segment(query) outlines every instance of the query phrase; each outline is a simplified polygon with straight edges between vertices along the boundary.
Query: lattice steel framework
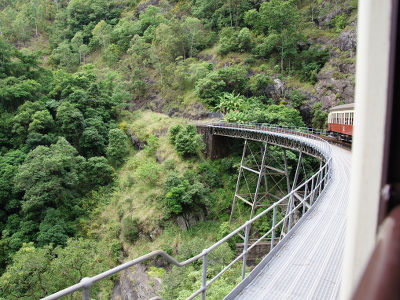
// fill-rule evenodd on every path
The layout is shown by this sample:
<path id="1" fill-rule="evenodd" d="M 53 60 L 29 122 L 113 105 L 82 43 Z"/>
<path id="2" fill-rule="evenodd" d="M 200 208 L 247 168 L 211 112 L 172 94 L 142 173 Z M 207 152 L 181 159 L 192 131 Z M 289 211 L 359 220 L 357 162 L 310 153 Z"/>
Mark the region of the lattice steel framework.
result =
<path id="1" fill-rule="evenodd" d="M 299 132 L 292 132 L 285 129 L 275 128 L 270 128 L 262 126 L 250 126 L 234 124 L 214 124 L 209 126 L 212 128 L 212 134 L 217 135 L 256 141 L 263 142 L 302 152 L 308 155 L 319 158 L 324 162 L 328 160 L 330 156 L 330 148 L 327 143 L 321 140 L 320 145 L 316 145 L 316 143 L 307 142 L 301 139 L 296 137 L 296 135 L 301 136 L 305 136 L 312 139 L 312 135 L 306 134 Z M 316 140 L 320 140 L 317 137 Z"/>
<path id="2" fill-rule="evenodd" d="M 234 128 L 218 125 L 213 128 L 213 134 L 245 139 L 242 157 L 230 218 L 232 222 L 234 212 L 239 200 L 251 207 L 250 216 L 250 220 L 254 217 L 258 208 L 271 206 L 275 202 L 279 200 L 286 194 L 291 193 L 286 202 L 280 204 L 281 208 L 285 215 L 280 234 L 279 239 L 285 236 L 295 223 L 300 219 L 302 214 L 309 208 L 309 204 L 303 201 L 305 196 L 307 196 L 307 191 L 297 191 L 296 188 L 303 182 L 299 182 L 300 174 L 305 181 L 308 178 L 304 169 L 303 161 L 304 155 L 309 155 L 320 159 L 320 168 L 326 157 L 326 153 L 324 153 L 312 143 L 306 143 L 297 139 L 291 135 L 286 136 L 275 129 L 271 131 L 267 131 L 263 128 L 248 127 Z M 287 149 L 294 150 L 292 153 L 297 153 L 297 163 L 289 167 L 287 155 Z M 303 210 L 294 209 L 300 201 L 305 204 Z M 282 190 L 284 187 L 286 191 Z"/>
<path id="3" fill-rule="evenodd" d="M 271 145 L 267 143 L 259 143 L 252 146 L 248 140 L 245 140 L 240 168 L 232 208 L 231 218 L 234 211 L 237 200 L 240 200 L 252 207 L 251 211 L 250 218 L 254 217 L 255 212 L 258 207 L 270 207 L 271 201 L 278 200 L 284 195 L 290 192 L 290 183 L 286 152 L 286 148 L 281 148 L 283 155 L 283 165 L 272 155 L 268 155 Z M 286 191 L 282 191 L 282 185 L 286 185 Z M 273 152 L 276 154 L 276 150 Z"/>

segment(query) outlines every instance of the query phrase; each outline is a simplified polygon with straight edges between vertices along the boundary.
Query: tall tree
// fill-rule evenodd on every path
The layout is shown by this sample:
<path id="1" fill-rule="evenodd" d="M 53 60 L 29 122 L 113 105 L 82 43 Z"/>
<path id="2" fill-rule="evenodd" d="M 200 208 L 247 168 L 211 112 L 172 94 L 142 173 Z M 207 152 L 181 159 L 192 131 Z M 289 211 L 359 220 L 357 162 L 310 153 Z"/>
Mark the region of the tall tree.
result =
<path id="1" fill-rule="evenodd" d="M 266 24 L 270 34 L 275 34 L 279 37 L 280 57 L 281 72 L 284 70 L 284 58 L 290 56 L 295 50 L 295 46 L 298 39 L 297 30 L 300 23 L 300 16 L 297 8 L 293 0 L 288 0 L 284 1 L 280 0 L 271 0 L 271 1 L 262 3 L 260 9 L 260 13 L 263 17 L 262 19 Z"/>
<path id="2" fill-rule="evenodd" d="M 193 57 L 196 53 L 196 46 L 200 44 L 204 38 L 205 31 L 203 27 L 202 21 L 196 18 L 192 17 L 187 17 L 184 22 L 183 27 L 188 37 L 187 39 L 189 51 L 189 57 Z"/>
<path id="3" fill-rule="evenodd" d="M 187 57 L 188 47 L 187 37 L 182 26 L 179 22 L 175 20 L 169 24 L 161 24 L 156 28 L 153 43 L 159 56 L 166 62 L 173 62 L 177 57 L 181 56 L 185 59 Z"/>
<path id="4" fill-rule="evenodd" d="M 107 48 L 110 42 L 112 27 L 109 25 L 103 20 L 101 20 L 94 28 L 92 31 L 93 36 L 94 40 L 98 41 L 101 46 L 105 49 Z"/>
<path id="5" fill-rule="evenodd" d="M 69 141 L 75 146 L 79 149 L 79 140 L 81 136 L 85 126 L 84 118 L 81 112 L 75 105 L 68 102 L 64 102 L 57 108 L 56 122 L 59 126 L 61 132 L 67 139 Z"/>
<path id="6" fill-rule="evenodd" d="M 15 178 L 15 185 L 16 189 L 24 193 L 22 205 L 22 212 L 28 219 L 35 220 L 39 220 L 43 218 L 47 208 L 52 207 L 63 207 L 71 209 L 76 205 L 79 197 L 80 171 L 83 167 L 85 159 L 77 155 L 77 151 L 63 138 L 59 138 L 58 142 L 49 147 L 43 146 L 39 146 L 29 153 L 25 161 L 19 168 Z"/>

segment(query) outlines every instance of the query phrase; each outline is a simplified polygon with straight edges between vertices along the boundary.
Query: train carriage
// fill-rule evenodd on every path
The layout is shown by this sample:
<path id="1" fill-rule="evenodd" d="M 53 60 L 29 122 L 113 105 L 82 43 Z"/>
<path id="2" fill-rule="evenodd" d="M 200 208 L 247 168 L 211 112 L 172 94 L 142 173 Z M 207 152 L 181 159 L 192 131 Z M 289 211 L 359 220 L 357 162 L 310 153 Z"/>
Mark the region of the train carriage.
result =
<path id="1" fill-rule="evenodd" d="M 352 142 L 353 129 L 354 115 L 354 103 L 346 104 L 337 106 L 330 109 L 328 116 L 328 131 L 330 135 L 341 141 Z"/>

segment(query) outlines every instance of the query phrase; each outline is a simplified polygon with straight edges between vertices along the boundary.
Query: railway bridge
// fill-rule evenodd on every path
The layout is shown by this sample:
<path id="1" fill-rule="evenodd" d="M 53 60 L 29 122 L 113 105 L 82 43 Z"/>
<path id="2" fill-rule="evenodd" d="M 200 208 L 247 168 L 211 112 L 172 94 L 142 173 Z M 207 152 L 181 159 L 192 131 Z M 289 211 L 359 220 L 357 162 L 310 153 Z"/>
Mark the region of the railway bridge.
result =
<path id="1" fill-rule="evenodd" d="M 80 283 L 45 298 L 46 300 L 57 299 L 79 290 L 83 290 L 83 299 L 90 299 L 90 286 L 96 282 L 144 261 L 160 255 L 167 259 L 174 265 L 183 267 L 197 260 L 202 260 L 202 284 L 188 299 L 193 299 L 199 296 L 205 300 L 207 296 L 207 289 L 221 276 L 234 265 L 238 263 L 242 265 L 242 282 L 224 299 L 337 299 L 339 294 L 342 268 L 350 165 L 350 152 L 332 145 L 312 134 L 274 127 L 222 124 L 200 126 L 198 130 L 203 133 L 207 142 L 207 150 L 213 159 L 226 154 L 224 147 L 228 138 L 239 138 L 245 140 L 233 207 L 239 203 L 249 208 L 250 214 L 247 222 L 200 254 L 180 263 L 163 251 L 155 251 L 90 278 L 84 278 Z M 207 275 L 209 254 L 221 245 L 238 234 L 243 239 L 242 252 L 218 274 L 210 279 Z M 264 259 L 248 274 L 248 257 L 257 246 L 264 242 L 268 242 Z M 305 156 L 313 157 L 318 163 L 318 170 L 313 174 L 308 174 L 303 163 Z M 263 231 L 253 231 L 254 223 L 263 220 L 268 220 L 270 226 Z M 297 155 L 296 164 L 288 166 L 286 149 Z M 281 162 L 272 162 L 269 153 L 280 153 L 276 151 L 280 151 Z M 276 187 L 279 180 L 286 183 L 284 191 Z"/>
<path id="2" fill-rule="evenodd" d="M 219 148 L 227 144 L 226 138 L 241 138 L 245 140 L 252 140 L 279 146 L 299 152 L 298 165 L 303 153 L 320 159 L 320 166 L 317 177 L 326 178 L 329 182 L 312 207 L 305 205 L 309 210 L 303 212 L 302 217 L 299 221 L 287 234 L 275 248 L 271 249 L 261 262 L 225 299 L 337 299 L 339 296 L 344 246 L 347 204 L 348 200 L 350 168 L 351 164 L 349 151 L 337 146 L 331 145 L 314 135 L 283 128 L 256 126 L 220 124 L 199 128 L 199 132 L 204 133 L 208 154 L 212 159 L 226 154 Z M 298 174 L 295 174 L 288 192 L 295 189 L 300 184 L 295 182 Z M 289 217 L 295 204 L 287 208 Z M 303 199 L 308 197 L 303 191 Z M 311 191 L 315 184 L 311 183 Z M 257 198 L 252 204 L 256 205 Z M 242 162 L 241 173 L 244 168 Z M 236 191 L 235 198 L 239 198 Z M 245 156 L 246 145 L 243 151 Z M 300 195 L 295 195 L 296 200 Z M 309 204 L 314 201 L 310 199 Z"/>

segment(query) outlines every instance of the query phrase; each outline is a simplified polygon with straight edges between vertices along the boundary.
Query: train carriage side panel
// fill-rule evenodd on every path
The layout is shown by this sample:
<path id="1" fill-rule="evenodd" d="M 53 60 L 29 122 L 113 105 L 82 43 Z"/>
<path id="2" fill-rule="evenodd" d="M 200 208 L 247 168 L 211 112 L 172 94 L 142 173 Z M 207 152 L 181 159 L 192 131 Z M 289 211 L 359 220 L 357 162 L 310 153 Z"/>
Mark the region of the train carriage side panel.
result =
<path id="1" fill-rule="evenodd" d="M 353 133 L 353 125 L 339 124 L 334 123 L 330 123 L 328 127 L 328 130 L 348 135 L 352 135 Z"/>

